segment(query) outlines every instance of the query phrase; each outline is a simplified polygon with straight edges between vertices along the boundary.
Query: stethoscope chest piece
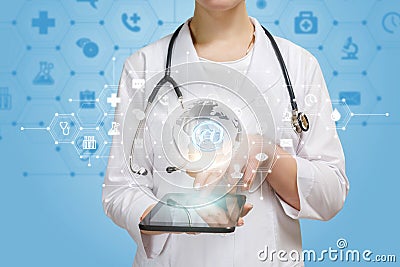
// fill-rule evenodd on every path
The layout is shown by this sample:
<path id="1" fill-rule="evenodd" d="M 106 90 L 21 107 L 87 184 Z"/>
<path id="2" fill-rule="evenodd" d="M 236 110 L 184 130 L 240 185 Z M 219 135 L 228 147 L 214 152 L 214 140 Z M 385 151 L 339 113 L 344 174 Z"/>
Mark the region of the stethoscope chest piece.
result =
<path id="1" fill-rule="evenodd" d="M 293 126 L 294 130 L 298 133 L 306 132 L 309 130 L 310 126 L 308 118 L 304 113 L 295 111 L 297 112 L 293 112 L 292 121 Z"/>

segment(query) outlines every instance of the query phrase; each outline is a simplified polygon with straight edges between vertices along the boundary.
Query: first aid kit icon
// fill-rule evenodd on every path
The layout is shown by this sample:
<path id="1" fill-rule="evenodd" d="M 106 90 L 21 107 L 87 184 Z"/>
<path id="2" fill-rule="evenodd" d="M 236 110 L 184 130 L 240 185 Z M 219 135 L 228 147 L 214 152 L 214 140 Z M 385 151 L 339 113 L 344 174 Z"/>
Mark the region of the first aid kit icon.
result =
<path id="1" fill-rule="evenodd" d="M 303 11 L 301 12 L 300 12 L 299 16 L 295 17 L 295 33 L 298 34 L 317 34 L 318 32 L 318 17 L 314 16 L 312 11 Z"/>

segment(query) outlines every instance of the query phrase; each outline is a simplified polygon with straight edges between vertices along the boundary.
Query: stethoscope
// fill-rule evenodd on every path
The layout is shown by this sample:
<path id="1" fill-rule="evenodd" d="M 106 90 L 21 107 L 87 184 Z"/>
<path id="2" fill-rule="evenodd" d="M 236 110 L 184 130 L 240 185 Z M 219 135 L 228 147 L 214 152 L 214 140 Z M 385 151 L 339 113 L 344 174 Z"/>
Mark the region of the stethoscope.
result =
<path id="1" fill-rule="evenodd" d="M 137 138 L 138 138 L 139 132 L 144 126 L 145 118 L 147 117 L 149 109 L 156 97 L 160 89 L 164 84 L 168 83 L 172 85 L 178 99 L 183 109 L 183 95 L 177 83 L 171 76 L 171 63 L 174 44 L 179 33 L 184 24 L 181 24 L 173 34 L 169 43 L 165 71 L 163 78 L 157 83 L 149 97 L 144 113 L 146 115 L 144 119 L 140 121 L 132 142 L 131 149 L 131 153 L 129 158 L 130 164 L 130 169 L 133 174 L 147 175 L 148 171 L 144 167 L 136 166 L 138 165 L 133 166 L 133 159 L 134 145 Z M 293 128 L 298 134 L 308 131 L 310 126 L 307 116 L 303 113 L 298 111 L 298 108 L 293 88 L 286 65 L 279 48 L 275 40 L 270 32 L 263 26 L 262 27 L 266 35 L 269 39 L 272 45 L 277 58 L 279 62 L 289 95 L 292 112 L 292 119 L 291 119 Z M 167 173 L 171 173 L 180 169 L 173 167 L 167 167 L 166 169 Z"/>

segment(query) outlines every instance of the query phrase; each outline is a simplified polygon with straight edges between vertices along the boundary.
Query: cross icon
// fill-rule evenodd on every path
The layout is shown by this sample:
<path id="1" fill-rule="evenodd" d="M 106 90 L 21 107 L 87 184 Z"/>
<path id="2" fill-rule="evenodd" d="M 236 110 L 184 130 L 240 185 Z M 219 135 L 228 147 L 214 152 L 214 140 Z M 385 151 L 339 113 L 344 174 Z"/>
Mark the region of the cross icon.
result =
<path id="1" fill-rule="evenodd" d="M 118 98 L 116 93 L 112 93 L 110 98 L 109 96 L 107 99 L 107 103 L 111 104 L 111 107 L 115 108 L 119 102 L 120 103 L 121 103 L 121 99 L 119 97 Z"/>
<path id="2" fill-rule="evenodd" d="M 140 16 L 137 15 L 137 13 L 134 13 L 133 16 L 130 17 L 131 21 L 134 22 L 135 25 L 140 19 Z"/>
<path id="3" fill-rule="evenodd" d="M 53 27 L 55 27 L 55 19 L 53 18 L 48 18 L 48 12 L 46 11 L 40 11 L 39 14 L 39 18 L 33 18 L 32 21 L 32 27 L 38 27 L 39 29 L 39 34 L 48 34 L 48 28 Z"/>
<path id="4" fill-rule="evenodd" d="M 308 20 L 306 20 L 302 23 L 301 27 L 306 31 L 308 31 L 312 25 L 311 24 Z"/>

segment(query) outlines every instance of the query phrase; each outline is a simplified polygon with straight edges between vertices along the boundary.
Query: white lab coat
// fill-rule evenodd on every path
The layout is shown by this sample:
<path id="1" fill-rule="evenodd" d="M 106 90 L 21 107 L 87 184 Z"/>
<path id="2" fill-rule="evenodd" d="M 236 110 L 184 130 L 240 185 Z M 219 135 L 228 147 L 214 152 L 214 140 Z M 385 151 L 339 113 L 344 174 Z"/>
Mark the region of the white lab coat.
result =
<path id="1" fill-rule="evenodd" d="M 137 252 L 133 266 L 200 266 L 303 266 L 303 262 L 282 262 L 276 259 L 263 262 L 258 259 L 258 253 L 267 246 L 269 250 L 301 251 L 301 236 L 299 219 L 304 218 L 320 220 L 329 220 L 342 208 L 350 186 L 345 173 L 345 163 L 342 148 L 335 129 L 335 125 L 330 115 L 332 111 L 329 96 L 321 70 L 317 61 L 309 52 L 285 39 L 276 38 L 290 74 L 300 111 L 304 111 L 308 115 L 311 127 L 309 131 L 300 135 L 290 129 L 291 122 L 281 119 L 290 107 L 289 98 L 278 62 L 271 45 L 257 20 L 251 17 L 255 27 L 256 36 L 252 60 L 247 76 L 256 84 L 271 107 L 278 131 L 275 141 L 278 145 L 281 139 L 293 139 L 293 147 L 284 148 L 295 157 L 297 164 L 297 181 L 301 207 L 300 211 L 295 210 L 278 197 L 266 181 L 256 193 L 248 194 L 248 202 L 253 204 L 254 208 L 245 218 L 245 226 L 236 228 L 236 232 L 229 234 L 201 234 L 197 235 L 179 234 L 166 234 L 155 236 L 142 235 L 138 229 L 139 218 L 147 207 L 168 191 L 168 184 L 164 182 L 157 172 L 152 172 L 140 181 L 142 187 L 128 186 L 131 177 L 126 166 L 121 166 L 125 156 L 122 150 L 129 151 L 133 134 L 121 143 L 120 137 L 115 135 L 103 190 L 103 203 L 106 214 L 118 225 L 126 229 L 137 244 Z M 117 113 L 124 111 L 133 97 L 132 78 L 148 78 L 154 73 L 164 71 L 168 45 L 171 35 L 162 39 L 139 50 L 126 60 L 120 82 L 119 95 L 121 102 L 117 108 Z M 186 22 L 176 40 L 172 61 L 172 65 L 198 61 L 198 57 L 194 48 L 187 22 Z M 143 108 L 146 97 L 150 92 L 145 91 L 141 97 L 135 96 L 136 106 Z M 123 116 L 115 116 L 116 122 L 129 124 L 129 113 L 123 122 Z M 317 100 L 308 104 L 304 101 L 309 94 L 315 95 Z M 154 151 L 148 151 L 149 161 L 153 160 Z M 162 160 L 154 160 L 153 167 L 157 168 Z M 263 200 L 260 199 L 260 189 L 263 193 Z M 173 175 L 187 175 L 178 173 Z"/>

